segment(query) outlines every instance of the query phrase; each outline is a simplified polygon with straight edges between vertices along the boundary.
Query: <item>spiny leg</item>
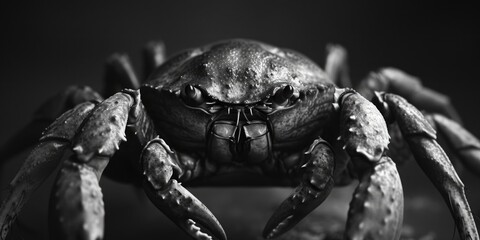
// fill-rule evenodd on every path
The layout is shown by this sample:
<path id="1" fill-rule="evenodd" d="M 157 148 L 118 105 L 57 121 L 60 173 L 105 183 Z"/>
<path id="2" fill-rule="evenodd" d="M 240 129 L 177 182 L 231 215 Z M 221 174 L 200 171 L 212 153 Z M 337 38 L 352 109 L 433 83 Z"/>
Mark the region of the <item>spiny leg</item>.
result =
<path id="1" fill-rule="evenodd" d="M 50 223 L 52 234 L 59 239 L 103 239 L 103 225 L 104 219 L 102 194 L 99 185 L 99 180 L 103 171 L 111 158 L 118 149 L 121 141 L 126 141 L 125 132 L 127 123 L 134 121 L 133 111 L 136 105 L 136 96 L 132 94 L 121 92 L 110 97 L 98 105 L 84 122 L 80 131 L 76 135 L 72 144 L 73 155 L 64 162 L 58 175 L 51 195 Z"/>
<path id="2" fill-rule="evenodd" d="M 34 118 L 24 129 L 17 133 L 4 145 L 0 149 L 0 158 L 7 159 L 21 151 L 33 145 L 40 136 L 42 131 L 59 116 L 66 111 L 81 103 L 89 101 L 102 101 L 103 99 L 100 95 L 88 87 L 71 86 L 61 93 L 53 97 L 40 107 L 35 114 Z M 105 69 L 105 81 L 104 96 L 110 96 L 125 88 L 132 89 L 137 89 L 140 85 L 128 56 L 120 54 L 113 54 L 107 61 Z M 159 60 L 161 58 L 157 56 Z"/>
<path id="3" fill-rule="evenodd" d="M 25 127 L 10 138 L 0 149 L 0 160 L 1 158 L 0 167 L 8 159 L 14 155 L 34 145 L 42 135 L 42 131 L 48 126 L 57 118 L 68 110 L 82 103 L 92 101 L 97 102 L 103 100 L 101 96 L 90 88 L 89 87 L 69 86 L 66 90 L 55 96 L 49 99 L 42 105 L 39 108 L 35 113 L 32 121 Z"/>
<path id="4" fill-rule="evenodd" d="M 334 165 L 333 152 L 330 145 L 325 141 L 321 139 L 317 139 L 311 145 L 309 149 L 305 152 L 303 164 L 296 173 L 301 180 L 299 184 L 294 191 L 279 207 L 270 218 L 265 227 L 263 232 L 263 236 L 268 239 L 276 237 L 289 230 L 324 201 L 331 191 L 334 185 L 333 177 Z"/>
<path id="5" fill-rule="evenodd" d="M 381 91 L 390 92 L 398 95 L 404 98 L 415 107 L 426 111 L 425 115 L 431 116 L 431 124 L 439 130 L 441 139 L 447 143 L 445 147 L 450 147 L 447 152 L 453 151 L 459 159 L 475 173 L 480 175 L 480 143 L 478 139 L 462 127 L 460 117 L 447 96 L 422 86 L 421 81 L 417 78 L 397 69 L 391 68 L 385 68 L 376 73 L 372 73 L 364 80 L 360 84 L 358 90 L 369 99 L 378 99 L 378 96 L 374 96 L 376 91 Z M 401 134 L 392 141 L 392 150 L 400 150 L 395 152 L 404 155 L 411 155 L 409 150 L 403 151 L 404 140 Z M 390 128 L 391 136 L 398 132 L 396 123 L 391 123 Z M 394 160 L 399 162 L 399 158 L 395 156 Z"/>
<path id="6" fill-rule="evenodd" d="M 374 100 L 377 106 L 386 114 L 388 114 L 396 120 L 417 162 L 436 187 L 443 197 L 449 208 L 457 226 L 459 232 L 462 239 L 479 239 L 479 237 L 469 205 L 465 195 L 464 186 L 454 169 L 448 157 L 436 141 L 436 132 L 424 117 L 423 114 L 401 97 L 393 94 L 377 94 Z"/>
<path id="7" fill-rule="evenodd" d="M 431 119 L 430 123 L 434 126 L 439 133 L 444 137 L 447 143 L 450 148 L 458 157 L 465 166 L 470 170 L 480 176 L 480 141 L 468 131 L 465 129 L 458 123 L 442 115 L 437 114 L 429 115 Z"/>
<path id="8" fill-rule="evenodd" d="M 142 160 L 144 180 L 144 189 L 151 201 L 167 216 L 194 239 L 221 239 L 226 239 L 225 233 L 219 222 L 203 203 L 201 202 L 177 181 L 183 172 L 176 155 L 162 139 L 156 138 L 147 144 L 142 153 Z"/>
<path id="9" fill-rule="evenodd" d="M 370 73 L 359 85 L 357 89 L 363 96 L 370 100 L 374 98 L 374 91 L 388 92 L 402 96 L 413 105 L 419 109 L 421 109 L 431 113 L 439 113 L 461 124 L 461 118 L 451 103 L 450 99 L 445 95 L 423 86 L 419 79 L 395 68 L 384 68 L 375 73 Z"/>
<path id="10" fill-rule="evenodd" d="M 383 68 L 377 72 L 373 72 L 360 82 L 356 89 L 361 95 L 370 100 L 374 97 L 374 91 L 390 92 L 404 97 L 416 107 L 429 112 L 434 112 L 442 114 L 461 124 L 461 118 L 451 103 L 448 97 L 431 89 L 424 87 L 419 79 L 395 68 Z M 348 70 L 347 52 L 342 46 L 332 44 L 327 46 L 327 50 L 328 54 L 325 66 L 325 70 L 334 83 L 343 88 L 352 87 Z"/>
<path id="11" fill-rule="evenodd" d="M 374 98 L 375 91 L 390 92 L 402 96 L 418 108 L 427 111 L 427 114 L 434 114 L 439 113 L 460 124 L 457 124 L 447 119 L 437 121 L 439 125 L 444 125 L 449 121 L 448 128 L 455 129 L 459 129 L 461 135 L 466 136 L 461 140 L 466 140 L 467 136 L 472 141 L 466 149 L 458 150 L 458 147 L 465 147 L 466 142 L 461 141 L 462 144 L 455 143 L 460 134 L 449 130 L 445 130 L 445 127 L 440 126 L 440 131 L 445 132 L 444 136 L 453 149 L 464 163 L 468 166 L 472 166 L 475 172 L 478 173 L 480 158 L 476 152 L 478 140 L 472 135 L 461 127 L 461 118 L 451 103 L 448 97 L 431 89 L 424 87 L 419 79 L 395 68 L 384 68 L 376 72 L 372 72 L 364 79 L 360 83 L 357 87 L 357 91 L 361 93 L 364 97 L 370 100 Z M 334 82 L 343 87 L 342 79 L 348 79 L 347 53 L 341 46 L 334 45 L 328 47 L 329 53 L 325 69 Z M 396 136 L 398 126 L 394 123 L 389 126 L 390 134 L 393 138 L 390 151 L 396 153 L 392 155 L 397 163 L 406 161 L 411 158 L 411 154 L 409 150 L 405 150 L 404 141 L 401 135 Z M 347 76 L 341 78 L 340 76 Z"/>
<path id="12" fill-rule="evenodd" d="M 9 231 L 11 225 L 15 220 L 19 212 L 30 196 L 56 168 L 65 151 L 70 145 L 71 141 L 80 125 L 94 107 L 94 103 L 87 102 L 77 106 L 73 109 L 66 112 L 50 125 L 45 131 L 40 139 L 40 143 L 36 146 L 27 158 L 19 171 L 8 187 L 6 196 L 0 208 L 0 214 L 1 232 L 0 239 L 5 239 Z"/>
<path id="13" fill-rule="evenodd" d="M 344 143 L 344 148 L 350 157 L 360 181 L 350 205 L 345 234 L 345 239 L 399 239 L 403 218 L 403 192 L 400 179 L 395 164 L 385 155 L 389 140 L 387 127 L 382 115 L 374 105 L 359 94 L 349 90 L 342 92 L 338 91 L 338 100 L 340 107 L 340 141 Z"/>
<path id="14" fill-rule="evenodd" d="M 384 156 L 380 161 L 373 163 L 371 167 L 358 172 L 359 176 L 359 184 L 354 193 L 354 197 L 350 204 L 345 234 L 348 239 L 377 239 L 399 239 L 401 232 L 403 220 L 403 193 L 401 181 L 395 164 L 388 156 Z"/>
<path id="15" fill-rule="evenodd" d="M 85 164 L 74 157 L 67 160 L 62 164 L 61 169 L 56 178 L 51 198 L 51 206 L 49 219 L 50 235 L 51 239 L 103 239 L 104 219 L 104 209 L 102 197 L 103 197 L 99 184 L 99 180 L 102 172 L 108 163 L 108 157 L 99 157 L 93 158 Z"/>

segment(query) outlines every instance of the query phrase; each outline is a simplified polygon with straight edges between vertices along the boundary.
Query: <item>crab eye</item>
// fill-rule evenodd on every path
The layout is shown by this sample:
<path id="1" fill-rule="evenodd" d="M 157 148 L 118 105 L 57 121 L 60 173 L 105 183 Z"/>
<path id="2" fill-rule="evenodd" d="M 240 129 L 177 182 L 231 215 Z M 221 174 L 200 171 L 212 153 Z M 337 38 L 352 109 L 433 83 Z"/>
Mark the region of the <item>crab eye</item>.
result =
<path id="1" fill-rule="evenodd" d="M 279 105 L 285 105 L 287 100 L 291 98 L 294 94 L 294 89 L 291 85 L 287 85 L 282 88 L 284 89 L 278 89 L 275 93 L 274 98 L 274 102 Z"/>
<path id="2" fill-rule="evenodd" d="M 194 106 L 198 106 L 204 103 L 204 98 L 202 95 L 202 94 L 201 90 L 196 87 L 189 84 L 187 84 L 184 89 L 182 96 L 184 101 L 189 105 Z"/>
<path id="3" fill-rule="evenodd" d="M 288 99 L 289 98 L 293 95 L 294 91 L 294 88 L 290 85 L 286 85 L 283 90 L 282 93 L 284 96 L 284 97 Z"/>

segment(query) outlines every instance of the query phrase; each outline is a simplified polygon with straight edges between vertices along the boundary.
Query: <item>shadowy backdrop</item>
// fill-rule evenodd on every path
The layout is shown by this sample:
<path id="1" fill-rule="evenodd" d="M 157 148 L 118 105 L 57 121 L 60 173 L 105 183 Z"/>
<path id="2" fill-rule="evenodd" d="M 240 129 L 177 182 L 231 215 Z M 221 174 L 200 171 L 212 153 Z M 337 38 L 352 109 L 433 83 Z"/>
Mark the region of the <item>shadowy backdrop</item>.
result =
<path id="1" fill-rule="evenodd" d="M 340 43 L 348 49 L 352 80 L 356 83 L 371 71 L 386 66 L 394 66 L 421 78 L 426 86 L 448 95 L 462 117 L 466 128 L 480 137 L 479 111 L 480 97 L 478 87 L 480 43 L 479 8 L 469 4 L 436 2 L 426 3 L 374 2 L 310 1 L 85 1 L 74 3 L 63 1 L 34 1 L 28 2 L 14 1 L 0 9 L 1 22 L 0 55 L 0 131 L 0 144 L 29 121 L 37 107 L 49 97 L 63 90 L 70 85 L 88 85 L 98 90 L 102 89 L 103 64 L 107 56 L 115 52 L 129 53 L 137 69 L 141 69 L 140 50 L 150 40 L 164 39 L 169 55 L 188 47 L 193 47 L 228 38 L 248 38 L 299 51 L 323 66 L 325 55 L 325 46 L 329 43 Z M 241 239 L 256 239 L 272 211 L 290 191 L 283 189 L 207 189 L 193 190 L 218 217 L 231 239 L 240 233 L 245 234 Z M 132 238 L 139 235 L 148 240 L 168 234 L 186 237 L 144 198 L 143 193 L 102 179 L 106 208 L 106 235 L 108 239 Z M 400 169 L 407 201 L 405 218 L 406 226 L 412 226 L 417 234 L 432 236 L 436 239 L 455 239 L 453 220 L 439 195 L 414 163 L 410 163 Z M 45 236 L 47 200 L 51 179 L 35 195 L 20 218 L 25 226 L 23 237 Z M 465 170 L 461 174 L 479 226 L 480 204 L 480 177 Z M 342 216 L 350 195 L 348 188 L 334 193 L 334 197 L 348 200 L 327 203 L 321 212 L 339 208 Z M 8 169 L 0 174 L 2 189 L 12 177 L 24 155 L 12 160 Z"/>

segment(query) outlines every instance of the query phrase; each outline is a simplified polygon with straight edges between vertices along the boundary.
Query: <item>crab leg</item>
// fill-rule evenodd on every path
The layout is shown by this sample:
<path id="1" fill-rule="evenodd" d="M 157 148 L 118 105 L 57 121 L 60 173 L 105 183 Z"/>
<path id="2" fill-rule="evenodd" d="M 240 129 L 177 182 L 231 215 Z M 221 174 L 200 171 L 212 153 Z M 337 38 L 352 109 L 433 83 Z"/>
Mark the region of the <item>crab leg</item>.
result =
<path id="1" fill-rule="evenodd" d="M 19 171 L 8 187 L 6 196 L 0 208 L 0 214 L 1 232 L 0 239 L 5 239 L 9 231 L 11 225 L 15 220 L 19 212 L 30 196 L 55 169 L 63 155 L 65 150 L 70 146 L 70 142 L 80 125 L 89 113 L 94 107 L 94 103 L 87 102 L 79 105 L 73 109 L 63 114 L 47 128 L 40 139 L 40 142 L 27 158 Z"/>
<path id="2" fill-rule="evenodd" d="M 50 234 L 53 239 L 103 239 L 104 215 L 104 210 L 101 190 L 98 183 L 99 177 L 108 162 L 108 159 L 92 159 L 88 164 L 79 163 L 77 159 L 71 158 L 64 162 L 61 167 L 61 170 L 57 176 L 51 198 L 51 206 L 55 208 L 50 210 Z"/>
<path id="3" fill-rule="evenodd" d="M 141 86 L 128 56 L 124 54 L 120 54 L 116 53 L 118 54 L 114 54 L 108 58 L 105 67 L 105 75 L 104 79 L 105 83 L 104 94 L 106 96 L 110 96 L 121 90 L 125 88 L 130 89 L 137 89 Z"/>
<path id="4" fill-rule="evenodd" d="M 430 116 L 434 125 L 439 132 L 445 136 L 448 144 L 454 151 L 459 157 L 462 162 L 471 170 L 479 175 L 480 175 L 480 142 L 478 139 L 456 122 L 447 118 L 442 115 L 434 114 Z"/>
<path id="5" fill-rule="evenodd" d="M 347 52 L 342 46 L 334 44 L 329 44 L 327 47 L 327 54 L 328 54 L 326 59 L 325 70 L 327 74 L 334 83 L 338 86 L 343 88 L 352 87 L 352 85 L 349 74 L 348 69 L 347 56 Z"/>
<path id="6" fill-rule="evenodd" d="M 374 105 L 359 94 L 349 90 L 339 94 L 338 101 L 340 105 L 340 123 L 341 128 L 340 139 L 344 144 L 345 151 L 349 154 L 360 181 L 350 205 L 345 234 L 346 239 L 399 239 L 403 218 L 403 192 L 400 179 L 395 164 L 385 154 L 389 141 L 388 130 L 382 115 Z"/>
<path id="7" fill-rule="evenodd" d="M 100 95 L 88 87 L 69 86 L 65 91 L 53 97 L 48 100 L 35 112 L 34 119 L 26 126 L 9 139 L 0 149 L 0 157 L 3 161 L 0 163 L 0 167 L 5 160 L 33 145 L 37 143 L 38 139 L 42 136 L 42 132 L 63 113 L 79 104 L 90 101 L 101 101 L 102 99 Z"/>
<path id="8" fill-rule="evenodd" d="M 294 191 L 279 207 L 270 218 L 265 227 L 263 232 L 263 236 L 268 239 L 278 236 L 287 231 L 293 227 L 308 214 L 321 204 L 329 194 L 334 185 L 333 178 L 334 165 L 333 152 L 329 144 L 325 141 L 321 139 L 316 139 L 305 153 L 306 162 L 300 167 L 300 173 L 301 181 Z"/>
<path id="9" fill-rule="evenodd" d="M 384 68 L 376 73 L 372 73 L 358 85 L 358 90 L 362 95 L 368 99 L 373 99 L 375 91 L 390 92 L 401 96 L 418 108 L 431 112 L 439 113 L 450 118 L 457 122 L 461 123 L 461 118 L 451 103 L 447 95 L 445 95 L 423 86 L 419 79 L 395 68 Z"/>
<path id="10" fill-rule="evenodd" d="M 225 232 L 218 221 L 205 205 L 201 202 L 177 181 L 178 177 L 182 174 L 182 170 L 179 166 L 176 155 L 162 139 L 156 138 L 147 144 L 142 153 L 144 184 L 144 188 L 147 195 L 156 206 L 167 216 L 194 239 L 222 239 L 226 240 Z"/>
<path id="11" fill-rule="evenodd" d="M 144 64 L 144 79 L 147 79 L 150 74 L 159 66 L 164 63 L 166 59 L 166 55 L 165 44 L 161 41 L 152 41 L 154 42 L 149 42 L 145 47 L 143 52 Z"/>
<path id="12" fill-rule="evenodd" d="M 103 99 L 99 94 L 88 87 L 70 86 L 66 90 L 50 99 L 38 109 L 32 121 L 24 129 L 17 133 L 4 145 L 0 149 L 0 158 L 7 159 L 28 147 L 35 144 L 44 129 L 58 117 L 63 113 L 81 103 L 89 101 L 102 101 Z M 113 54 L 107 61 L 105 71 L 105 87 L 104 92 L 107 97 L 125 88 L 136 89 L 140 86 L 128 56 L 119 54 Z M 157 59 L 162 59 L 158 55 Z M 3 162 L 0 162 L 0 168 L 1 166 Z M 162 47 L 155 47 L 160 49 Z"/>
<path id="13" fill-rule="evenodd" d="M 59 239 L 103 239 L 104 210 L 101 190 L 99 186 L 99 180 L 103 171 L 110 159 L 118 149 L 121 141 L 126 141 L 125 130 L 129 118 L 129 114 L 133 108 L 135 101 L 134 97 L 127 93 L 122 92 L 114 95 L 98 105 L 84 122 L 81 130 L 76 136 L 72 145 L 73 154 L 62 166 L 57 176 L 55 185 L 52 192 L 51 203 L 53 216 L 51 220 L 52 233 Z"/>
<path id="14" fill-rule="evenodd" d="M 454 169 L 449 159 L 443 150 L 436 141 L 436 133 L 421 113 L 404 99 L 394 94 L 377 94 L 375 101 L 380 108 L 384 108 L 384 112 L 391 114 L 397 122 L 417 162 L 436 187 L 443 197 L 448 206 L 455 221 L 457 228 L 462 239 L 479 239 L 474 219 L 465 195 L 464 186 Z"/>

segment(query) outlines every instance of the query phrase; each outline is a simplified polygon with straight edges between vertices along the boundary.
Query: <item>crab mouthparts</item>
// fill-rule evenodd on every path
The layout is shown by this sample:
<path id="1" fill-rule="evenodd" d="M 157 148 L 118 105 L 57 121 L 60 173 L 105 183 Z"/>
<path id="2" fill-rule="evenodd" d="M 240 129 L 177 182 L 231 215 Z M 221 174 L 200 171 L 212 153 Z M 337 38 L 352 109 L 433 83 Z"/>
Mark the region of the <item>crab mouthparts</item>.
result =
<path id="1" fill-rule="evenodd" d="M 253 162 L 263 161 L 268 156 L 270 145 L 270 141 L 268 121 L 265 115 L 252 108 L 228 108 L 214 118 L 210 124 L 209 145 L 210 152 L 217 158 L 227 159 L 238 162 L 248 161 Z"/>

